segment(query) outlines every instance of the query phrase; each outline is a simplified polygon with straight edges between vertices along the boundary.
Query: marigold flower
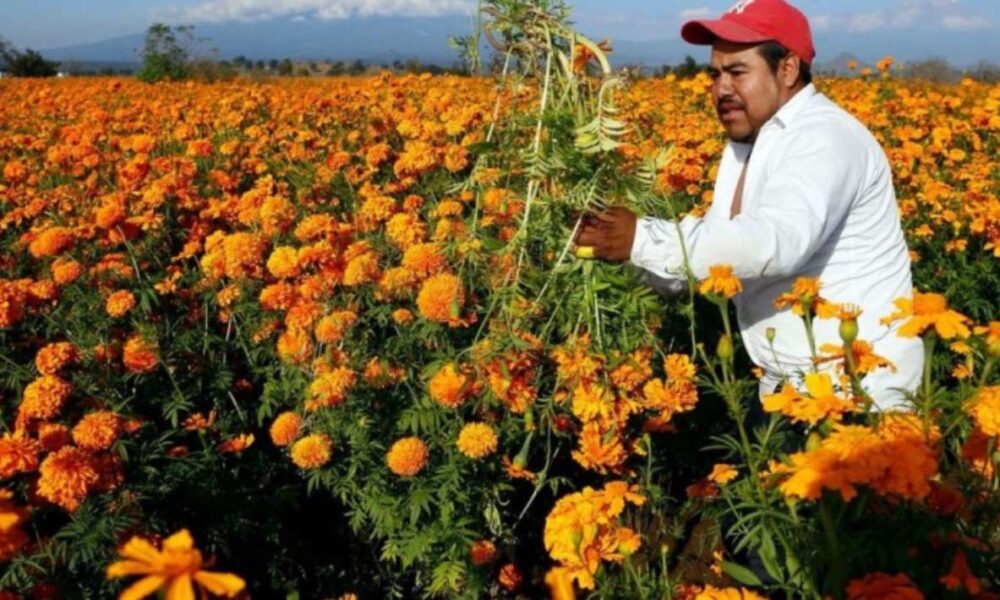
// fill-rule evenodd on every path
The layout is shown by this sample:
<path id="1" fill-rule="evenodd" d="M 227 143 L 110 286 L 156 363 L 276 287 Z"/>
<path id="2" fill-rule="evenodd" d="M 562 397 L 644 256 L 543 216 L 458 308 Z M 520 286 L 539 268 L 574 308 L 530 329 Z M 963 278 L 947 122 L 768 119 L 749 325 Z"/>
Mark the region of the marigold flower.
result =
<path id="1" fill-rule="evenodd" d="M 28 511 L 23 507 L 16 506 L 13 501 L 13 493 L 9 490 L 0 490 L 0 562 L 5 562 L 13 558 L 30 539 L 19 527 L 27 517 Z M 18 597 L 11 594 L 9 599 L 0 594 L 0 599 L 7 600 L 18 600 Z"/>
<path id="2" fill-rule="evenodd" d="M 392 445 L 386 456 L 387 467 L 394 473 L 403 477 L 412 477 L 421 471 L 426 464 L 429 452 L 423 441 L 416 437 L 407 437 L 398 440 Z"/>
<path id="3" fill-rule="evenodd" d="M 496 556 L 496 548 L 492 541 L 486 540 L 480 540 L 475 542 L 470 547 L 469 552 L 471 562 L 478 567 L 492 562 Z"/>
<path id="4" fill-rule="evenodd" d="M 135 296 L 129 290 L 119 290 L 110 295 L 106 300 L 105 307 L 107 314 L 115 318 L 121 317 L 127 313 L 135 306 L 136 302 Z"/>
<path id="5" fill-rule="evenodd" d="M 763 409 L 768 412 L 779 412 L 790 418 L 794 422 L 805 422 L 815 424 L 832 417 L 839 420 L 843 414 L 857 409 L 855 403 L 848 398 L 841 397 L 835 392 L 831 376 L 827 373 L 808 373 L 805 377 L 805 385 L 809 395 L 802 395 L 787 381 L 779 393 L 763 396 Z"/>
<path id="6" fill-rule="evenodd" d="M 79 262 L 71 259 L 58 258 L 50 265 L 50 269 L 53 280 L 57 285 L 62 286 L 66 285 L 75 281 L 83 274 L 83 267 Z"/>
<path id="7" fill-rule="evenodd" d="M 404 325 L 414 322 L 414 317 L 412 312 L 406 309 L 398 309 L 392 312 L 392 317 L 395 323 L 399 325 Z"/>
<path id="8" fill-rule="evenodd" d="M 924 600 L 923 595 L 908 576 L 902 573 L 891 575 L 883 573 L 872 573 L 860 579 L 854 579 L 849 582 L 846 592 L 848 600 Z"/>
<path id="9" fill-rule="evenodd" d="M 27 385 L 24 390 L 19 410 L 18 420 L 23 421 L 27 419 L 51 419 L 59 413 L 72 391 L 71 385 L 56 375 L 42 375 Z"/>
<path id="10" fill-rule="evenodd" d="M 297 277 L 300 273 L 298 252 L 295 248 L 287 246 L 279 246 L 274 249 L 267 261 L 266 265 L 269 272 L 275 277 L 279 279 L 287 279 Z"/>
<path id="11" fill-rule="evenodd" d="M 243 451 L 250 447 L 255 441 L 254 435 L 250 433 L 243 433 L 225 440 L 218 444 L 217 449 L 220 453 L 238 453 Z"/>
<path id="12" fill-rule="evenodd" d="M 326 344 L 333 344 L 339 342 L 347 332 L 358 320 L 357 314 L 353 311 L 337 311 L 326 316 L 319 320 L 315 327 L 315 336 L 317 341 Z"/>
<path id="13" fill-rule="evenodd" d="M 71 444 L 71 434 L 69 429 L 63 424 L 51 423 L 41 423 L 38 428 L 37 437 L 39 443 L 44 450 L 48 452 L 53 452 Z"/>
<path id="14" fill-rule="evenodd" d="M 1000 386 L 990 386 L 983 388 L 973 400 L 968 411 L 980 430 L 988 436 L 1000 437 Z"/>
<path id="15" fill-rule="evenodd" d="M 106 574 L 109 579 L 134 575 L 143 575 L 141 579 L 122 592 L 122 598 L 140 600 L 165 588 L 167 600 L 179 600 L 183 598 L 195 598 L 195 583 L 205 592 L 218 596 L 234 597 L 245 588 L 244 580 L 233 574 L 202 570 L 203 562 L 201 552 L 196 549 L 188 530 L 183 529 L 165 539 L 160 550 L 141 537 L 133 536 L 118 552 L 123 559 L 108 566 Z"/>
<path id="16" fill-rule="evenodd" d="M 454 363 L 449 363 L 437 371 L 428 382 L 428 386 L 431 398 L 439 404 L 447 408 L 456 408 L 463 404 L 468 397 L 474 392 L 470 377 L 456 370 Z"/>
<path id="17" fill-rule="evenodd" d="M 38 371 L 43 375 L 55 375 L 67 365 L 76 361 L 79 357 L 79 352 L 73 344 L 66 342 L 58 342 L 49 344 L 40 349 L 36 355 L 35 360 L 35 364 Z"/>
<path id="18" fill-rule="evenodd" d="M 500 586 L 509 591 L 514 591 L 519 587 L 523 581 L 523 577 L 517 567 L 512 563 L 507 563 L 501 567 L 498 576 L 498 582 Z"/>
<path id="19" fill-rule="evenodd" d="M 460 317 L 460 312 L 465 300 L 465 294 L 461 280 L 453 274 L 442 273 L 429 278 L 422 285 L 417 298 L 417 306 L 422 316 L 429 320 L 441 323 L 445 323 L 453 327 L 460 326 L 463 322 Z"/>
<path id="20" fill-rule="evenodd" d="M 716 588 L 710 585 L 706 585 L 703 589 L 694 596 L 694 600 L 766 600 L 765 597 L 745 588 Z"/>
<path id="21" fill-rule="evenodd" d="M 347 367 L 338 367 L 328 372 L 320 375 L 309 385 L 309 398 L 306 404 L 306 409 L 312 411 L 320 408 L 336 406 L 346 401 L 347 394 L 356 382 L 357 374 L 351 369 Z"/>
<path id="22" fill-rule="evenodd" d="M 699 293 L 706 295 L 713 295 L 724 298 L 730 299 L 742 291 L 742 285 L 739 279 L 733 276 L 733 268 L 729 265 L 714 265 L 709 267 L 709 277 L 702 281 L 699 288 Z"/>
<path id="23" fill-rule="evenodd" d="M 295 413 L 290 411 L 286 411 L 277 416 L 269 429 L 269 433 L 273 443 L 277 446 L 286 446 L 290 444 L 298 438 L 302 424 L 302 419 Z"/>
<path id="24" fill-rule="evenodd" d="M 8 479 L 18 473 L 24 473 L 31 472 L 38 468 L 39 444 L 22 432 L 18 431 L 13 433 L 5 433 L 0 439 L 0 479 Z"/>
<path id="25" fill-rule="evenodd" d="M 39 496 L 72 512 L 76 510 L 81 502 L 98 481 L 99 477 L 91 454 L 80 448 L 68 446 L 48 455 L 42 462 L 39 468 L 38 492 Z"/>
<path id="26" fill-rule="evenodd" d="M 898 311 L 880 320 L 882 324 L 888 325 L 903 319 L 908 319 L 899 327 L 898 336 L 906 338 L 910 338 L 919 336 L 932 327 L 942 339 L 967 338 L 972 334 L 967 325 L 969 318 L 948 308 L 947 298 L 939 294 L 914 291 L 912 298 L 899 298 L 894 301 Z"/>
<path id="27" fill-rule="evenodd" d="M 64 252 L 70 248 L 74 242 L 74 234 L 70 228 L 58 227 L 51 227 L 43 231 L 29 243 L 28 249 L 32 256 L 36 258 L 55 256 Z"/>
<path id="28" fill-rule="evenodd" d="M 602 473 L 619 468 L 627 458 L 628 454 L 622 442 L 621 434 L 616 431 L 603 429 L 597 422 L 590 422 L 585 424 L 579 439 L 579 449 L 572 452 L 573 459 L 584 468 Z"/>
<path id="29" fill-rule="evenodd" d="M 732 465 L 726 464 L 716 464 L 708 477 L 709 480 L 720 485 L 723 485 L 738 477 L 738 472 Z"/>
<path id="30" fill-rule="evenodd" d="M 159 362 L 157 354 L 158 350 L 156 343 L 152 341 L 148 341 L 137 335 L 133 335 L 126 342 L 123 349 L 122 361 L 125 367 L 130 371 L 136 373 L 144 373 L 149 372 L 155 369 Z"/>
<path id="31" fill-rule="evenodd" d="M 804 309 L 808 309 L 811 313 L 821 318 L 832 318 L 838 315 L 839 307 L 820 296 L 819 291 L 822 285 L 818 278 L 799 277 L 794 283 L 791 291 L 780 295 L 774 302 L 775 307 L 781 309 L 791 307 L 794 314 L 804 316 Z"/>
<path id="32" fill-rule="evenodd" d="M 72 431 L 72 438 L 78 446 L 92 451 L 109 449 L 121 433 L 121 421 L 118 415 L 109 411 L 99 411 L 90 413 L 81 418 Z"/>
<path id="33" fill-rule="evenodd" d="M 329 437 L 324 434 L 317 433 L 308 435 L 298 440 L 292 445 L 290 453 L 293 463 L 301 469 L 313 469 L 321 467 L 330 461 L 332 454 L 332 442 Z"/>
<path id="34" fill-rule="evenodd" d="M 496 452 L 498 441 L 497 434 L 491 426 L 485 423 L 470 423 L 465 425 L 458 435 L 457 446 L 459 451 L 466 456 L 473 459 L 480 459 Z"/>
<path id="35" fill-rule="evenodd" d="M 305 362 L 313 355 L 314 347 L 308 332 L 298 329 L 293 329 L 282 332 L 277 341 L 277 352 L 280 358 L 284 361 L 295 364 L 300 364 Z"/>

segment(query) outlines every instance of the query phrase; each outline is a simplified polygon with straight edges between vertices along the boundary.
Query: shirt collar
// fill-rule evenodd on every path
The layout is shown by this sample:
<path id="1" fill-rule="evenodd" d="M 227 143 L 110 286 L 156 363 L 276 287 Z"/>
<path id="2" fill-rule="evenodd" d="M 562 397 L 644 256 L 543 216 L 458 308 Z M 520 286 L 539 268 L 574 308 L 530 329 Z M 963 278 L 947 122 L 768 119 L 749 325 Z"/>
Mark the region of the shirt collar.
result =
<path id="1" fill-rule="evenodd" d="M 800 90 L 781 107 L 771 120 L 786 129 L 798 114 L 808 105 L 810 100 L 818 94 L 814 84 L 810 83 Z"/>

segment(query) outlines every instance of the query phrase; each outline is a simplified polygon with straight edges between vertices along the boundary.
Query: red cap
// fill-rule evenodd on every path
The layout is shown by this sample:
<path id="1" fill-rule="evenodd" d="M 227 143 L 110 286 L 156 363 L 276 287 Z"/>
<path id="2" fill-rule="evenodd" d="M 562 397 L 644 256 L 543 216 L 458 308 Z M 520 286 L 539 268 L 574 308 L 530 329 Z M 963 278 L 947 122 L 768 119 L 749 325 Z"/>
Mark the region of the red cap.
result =
<path id="1" fill-rule="evenodd" d="M 803 13 L 783 0 L 740 0 L 717 20 L 695 20 L 687 22 L 682 28 L 681 35 L 685 41 L 698 45 L 711 45 L 718 39 L 730 42 L 751 44 L 769 41 L 777 42 L 795 54 L 806 64 L 811 64 L 816 54 L 808 21 Z"/>

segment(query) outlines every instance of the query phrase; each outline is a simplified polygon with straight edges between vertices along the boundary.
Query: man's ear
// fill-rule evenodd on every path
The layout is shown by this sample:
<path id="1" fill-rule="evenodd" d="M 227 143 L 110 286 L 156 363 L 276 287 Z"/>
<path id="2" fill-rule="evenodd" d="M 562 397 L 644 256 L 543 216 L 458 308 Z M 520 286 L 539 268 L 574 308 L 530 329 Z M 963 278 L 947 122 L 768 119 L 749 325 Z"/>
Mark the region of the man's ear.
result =
<path id="1" fill-rule="evenodd" d="M 779 73 L 779 77 L 782 84 L 789 89 L 794 88 L 799 79 L 802 68 L 802 63 L 800 58 L 794 54 L 790 54 L 782 61 Z"/>

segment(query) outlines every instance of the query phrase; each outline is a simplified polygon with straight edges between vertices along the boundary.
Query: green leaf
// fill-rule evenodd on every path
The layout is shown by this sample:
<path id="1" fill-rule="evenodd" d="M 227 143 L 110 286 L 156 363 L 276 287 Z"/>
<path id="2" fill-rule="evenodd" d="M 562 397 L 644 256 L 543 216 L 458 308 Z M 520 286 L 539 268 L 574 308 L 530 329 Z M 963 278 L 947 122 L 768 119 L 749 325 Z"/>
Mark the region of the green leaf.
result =
<path id="1" fill-rule="evenodd" d="M 735 563 L 723 561 L 722 565 L 722 569 L 724 573 L 741 584 L 753 587 L 761 587 L 763 584 L 755 574 L 747 568 Z"/>

